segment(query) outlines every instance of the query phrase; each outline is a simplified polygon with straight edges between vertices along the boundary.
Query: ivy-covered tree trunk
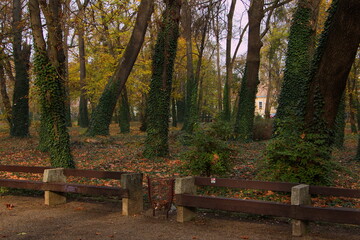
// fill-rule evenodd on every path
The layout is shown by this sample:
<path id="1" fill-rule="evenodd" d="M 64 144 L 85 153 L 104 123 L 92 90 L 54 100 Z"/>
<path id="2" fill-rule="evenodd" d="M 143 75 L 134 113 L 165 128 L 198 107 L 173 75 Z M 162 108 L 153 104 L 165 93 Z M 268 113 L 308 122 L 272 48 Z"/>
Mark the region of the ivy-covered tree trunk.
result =
<path id="1" fill-rule="evenodd" d="M 276 129 L 286 119 L 292 118 L 294 123 L 299 123 L 297 124 L 293 124 L 293 128 L 300 130 L 303 120 L 305 112 L 306 99 L 308 88 L 308 78 L 314 45 L 314 40 L 316 32 L 313 25 L 312 16 L 311 0 L 300 0 L 293 18 L 290 30 L 289 40 L 285 66 L 284 78 L 278 102 L 279 103 L 276 115 Z"/>
<path id="2" fill-rule="evenodd" d="M 253 128 L 255 105 L 255 101 L 259 80 L 258 76 L 260 63 L 260 50 L 262 46 L 260 31 L 260 27 L 261 21 L 264 16 L 264 0 L 252 0 L 248 13 L 249 23 L 248 48 L 245 71 L 241 84 L 241 87 L 239 95 L 240 99 L 239 100 L 238 111 L 236 116 L 236 120 L 234 128 L 234 133 L 240 141 L 251 141 L 253 134 Z"/>
<path id="3" fill-rule="evenodd" d="M 130 109 L 128 99 L 127 90 L 125 85 L 121 93 L 120 100 L 120 105 L 118 114 L 119 116 L 119 122 L 120 132 L 123 133 L 129 133 L 130 131 Z"/>
<path id="4" fill-rule="evenodd" d="M 335 122 L 341 100 L 346 86 L 346 82 L 360 42 L 360 20 L 360 2 L 356 0 L 333 0 L 328 18 L 313 59 L 309 76 L 305 76 L 308 90 L 304 99 L 299 99 L 305 106 L 302 122 L 297 119 L 293 122 L 289 118 L 278 127 L 278 133 L 274 139 L 268 146 L 266 152 L 266 165 L 269 170 L 267 174 L 274 180 L 301 182 L 316 185 L 328 185 L 332 183 L 334 167 L 331 162 L 331 152 L 334 141 Z"/>
<path id="5" fill-rule="evenodd" d="M 35 84 L 39 95 L 41 114 L 41 125 L 40 140 L 49 152 L 51 164 L 54 167 L 74 168 L 75 164 L 72 157 L 70 149 L 70 141 L 66 126 L 65 105 L 65 86 L 64 82 L 65 62 L 65 55 L 63 49 L 61 21 L 62 11 L 61 1 L 51 1 L 47 3 L 43 1 L 33 0 L 29 1 L 30 18 L 33 34 L 35 46 L 34 70 L 36 74 Z M 46 20 L 47 26 L 48 38 L 46 44 L 43 32 L 40 11 L 40 6 Z"/>
<path id="6" fill-rule="evenodd" d="M 121 92 L 125 84 L 139 53 L 143 43 L 148 23 L 153 11 L 154 2 L 151 0 L 142 0 L 140 4 L 134 28 L 128 44 L 123 55 L 120 60 L 114 73 L 107 84 L 101 96 L 98 104 L 92 113 L 90 124 L 86 134 L 89 136 L 102 135 L 109 135 L 109 127 L 115 107 Z"/>
<path id="7" fill-rule="evenodd" d="M 13 31 L 13 51 L 15 70 L 15 83 L 13 97 L 12 114 L 12 118 L 10 131 L 10 135 L 16 137 L 25 137 L 29 135 L 29 81 L 28 68 L 29 64 L 31 47 L 26 44 L 22 45 L 22 32 L 24 27 L 22 21 L 22 5 L 20 0 L 13 0 L 13 25 L 12 23 Z"/>
<path id="8" fill-rule="evenodd" d="M 333 141 L 332 131 L 334 130 L 335 122 L 341 100 L 346 87 L 346 83 L 360 43 L 360 6 L 360 1 L 354 0 L 334 0 L 331 7 L 327 21 L 325 25 L 325 29 L 320 40 L 319 46 L 316 51 L 312 68 L 309 91 L 306 108 L 305 122 L 307 127 L 313 130 L 325 132 L 329 139 L 330 146 Z"/>
<path id="9" fill-rule="evenodd" d="M 173 68 L 177 50 L 177 43 L 179 35 L 179 22 L 180 16 L 181 0 L 165 0 L 166 8 L 163 13 L 161 27 L 158 33 L 152 64 L 152 75 L 149 95 L 147 112 L 148 116 L 147 127 L 147 138 L 145 144 L 144 156 L 149 157 L 162 157 L 168 155 L 169 150 L 168 145 L 168 134 L 170 107 L 170 99 L 172 84 Z"/>

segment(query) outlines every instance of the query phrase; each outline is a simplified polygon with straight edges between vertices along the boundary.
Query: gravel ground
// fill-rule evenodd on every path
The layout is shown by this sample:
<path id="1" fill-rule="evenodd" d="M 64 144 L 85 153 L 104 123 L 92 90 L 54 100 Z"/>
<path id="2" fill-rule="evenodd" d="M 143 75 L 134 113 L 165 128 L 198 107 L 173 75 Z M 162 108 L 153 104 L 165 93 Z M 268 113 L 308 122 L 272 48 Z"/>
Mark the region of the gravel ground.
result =
<path id="1" fill-rule="evenodd" d="M 190 240 L 241 239 L 275 239 L 313 239 L 360 240 L 360 227 L 343 225 L 327 224 L 310 224 L 310 234 L 302 238 L 291 238 L 291 226 L 286 219 L 281 220 L 272 218 L 250 217 L 232 214 L 218 214 L 210 212 L 199 212 L 196 220 L 182 224 L 176 222 L 174 213 L 167 219 L 161 216 L 153 217 L 147 213 L 131 217 L 121 216 L 121 202 L 98 202 L 86 200 L 79 201 L 71 199 L 67 204 L 51 207 L 45 206 L 42 198 L 25 196 L 0 196 L 0 239 L 14 239 L 39 240 L 44 239 L 49 240 L 54 239 L 58 240 L 67 239 L 75 240 L 112 239 L 138 240 L 149 239 L 164 240 L 173 239 Z"/>

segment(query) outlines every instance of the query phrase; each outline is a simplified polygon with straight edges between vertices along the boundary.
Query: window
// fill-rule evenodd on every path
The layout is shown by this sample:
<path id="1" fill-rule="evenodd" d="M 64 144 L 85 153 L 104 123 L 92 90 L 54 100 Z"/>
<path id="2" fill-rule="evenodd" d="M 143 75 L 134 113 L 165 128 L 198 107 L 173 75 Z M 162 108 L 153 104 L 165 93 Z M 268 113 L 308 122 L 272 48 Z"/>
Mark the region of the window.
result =
<path id="1" fill-rule="evenodd" d="M 259 104 L 259 110 L 262 110 L 263 108 L 263 102 L 260 101 Z"/>

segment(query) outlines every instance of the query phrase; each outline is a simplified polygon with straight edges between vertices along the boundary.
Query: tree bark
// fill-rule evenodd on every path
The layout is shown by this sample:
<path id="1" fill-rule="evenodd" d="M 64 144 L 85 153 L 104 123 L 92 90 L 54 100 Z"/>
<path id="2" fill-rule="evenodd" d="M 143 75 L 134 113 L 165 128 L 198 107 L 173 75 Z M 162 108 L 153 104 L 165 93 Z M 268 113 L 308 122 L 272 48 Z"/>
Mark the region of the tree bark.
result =
<path id="1" fill-rule="evenodd" d="M 11 117 L 12 117 L 10 132 L 11 136 L 20 137 L 25 137 L 29 135 L 29 79 L 28 70 L 30 57 L 30 53 L 31 47 L 26 44 L 22 45 L 22 33 L 23 29 L 22 16 L 22 5 L 20 0 L 13 0 L 13 22 L 12 26 L 13 30 L 13 50 L 15 70 L 15 82 L 13 98 L 12 113 Z"/>
<path id="2" fill-rule="evenodd" d="M 234 131 L 240 141 L 252 141 L 254 112 L 255 108 L 255 100 L 257 91 L 257 87 L 259 82 L 258 75 L 260 63 L 260 50 L 262 46 L 260 31 L 260 27 L 261 21 L 264 16 L 264 0 L 253 0 L 251 3 L 248 13 L 249 18 L 248 49 L 246 61 L 246 68 L 244 76 L 242 80 L 238 110 Z"/>
<path id="3" fill-rule="evenodd" d="M 226 75 L 223 98 L 223 119 L 226 121 L 230 121 L 231 115 L 231 85 L 233 73 L 232 72 L 231 50 L 232 32 L 233 22 L 233 18 L 235 10 L 236 0 L 232 0 L 228 16 L 227 32 L 226 47 Z"/>
<path id="4" fill-rule="evenodd" d="M 193 125 L 194 125 L 197 119 L 197 82 L 194 73 L 193 61 L 192 38 L 192 21 L 191 10 L 189 4 L 189 0 L 183 0 L 183 26 L 184 32 L 183 34 L 186 41 L 186 56 L 187 62 L 186 69 L 187 75 L 186 90 L 186 94 L 185 115 L 184 122 L 182 130 L 187 131 L 185 132 L 191 133 L 193 129 Z"/>
<path id="5" fill-rule="evenodd" d="M 358 128 L 360 128 L 359 124 L 357 128 L 356 123 L 356 104 L 358 96 L 356 94 L 356 81 L 358 77 L 358 65 L 355 63 L 360 61 L 355 61 L 352 68 L 352 73 L 349 77 L 348 84 L 347 82 L 348 89 L 347 91 L 349 107 L 349 117 L 351 128 L 351 132 L 353 133 L 357 133 L 358 129 Z"/>
<path id="6" fill-rule="evenodd" d="M 89 129 L 87 131 L 87 135 L 91 136 L 100 135 L 109 135 L 109 127 L 116 103 L 125 84 L 133 66 L 143 43 L 146 31 L 153 9 L 154 4 L 152 0 L 142 0 L 140 4 L 136 21 L 131 37 L 123 55 L 121 58 L 113 75 L 106 86 L 101 96 L 98 104 L 94 110 L 91 117 Z"/>
<path id="7" fill-rule="evenodd" d="M 1 98 L 3 103 L 4 109 L 5 118 L 6 118 L 9 125 L 11 128 L 11 120 L 12 122 L 11 115 L 11 111 L 12 111 L 10 99 L 7 92 L 6 81 L 4 68 L 3 64 L 3 60 L 1 58 L 3 58 L 2 54 L 4 53 L 0 52 L 0 92 Z"/>
<path id="8" fill-rule="evenodd" d="M 79 52 L 80 74 L 80 89 L 81 87 L 79 106 L 79 112 L 78 125 L 81 127 L 85 128 L 89 126 L 89 122 L 87 102 L 86 91 L 85 87 L 86 71 L 86 65 L 85 42 L 85 35 L 84 31 L 83 20 L 85 12 L 85 9 L 89 1 L 87 0 L 83 3 L 80 2 L 80 0 L 77 0 L 78 9 L 79 11 L 77 16 L 78 20 L 78 26 L 77 30 L 78 32 Z"/>
<path id="9" fill-rule="evenodd" d="M 120 132 L 123 133 L 129 133 L 130 131 L 130 110 L 127 93 L 126 84 L 121 92 L 120 100 L 119 113 L 119 120 Z"/>
<path id="10" fill-rule="evenodd" d="M 313 69 L 306 112 L 305 118 L 305 122 L 307 126 L 312 128 L 317 127 L 320 121 L 325 124 L 325 129 L 333 130 L 335 125 L 335 121 L 341 99 L 346 86 L 347 79 L 356 55 L 357 50 L 360 42 L 360 9 L 360 2 L 356 0 L 336 0 L 333 4 L 333 12 L 331 12 L 326 24 L 329 28 L 324 32 L 320 41 L 320 46 L 317 50 L 315 57 L 315 63 Z"/>

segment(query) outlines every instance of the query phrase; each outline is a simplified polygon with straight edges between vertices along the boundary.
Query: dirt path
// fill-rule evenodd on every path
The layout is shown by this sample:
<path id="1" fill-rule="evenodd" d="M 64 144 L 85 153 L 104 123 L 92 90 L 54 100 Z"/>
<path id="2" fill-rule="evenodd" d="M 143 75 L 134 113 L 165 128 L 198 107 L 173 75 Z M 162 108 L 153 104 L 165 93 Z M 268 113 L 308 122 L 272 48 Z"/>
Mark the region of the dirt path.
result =
<path id="1" fill-rule="evenodd" d="M 191 240 L 196 239 L 201 240 L 230 239 L 272 239 L 292 239 L 290 232 L 291 227 L 288 223 L 271 220 L 260 220 L 241 219 L 232 217 L 218 216 L 209 213 L 207 214 L 199 213 L 197 220 L 184 224 L 176 223 L 174 214 L 167 220 L 163 218 L 156 218 L 143 215 L 131 217 L 125 217 L 121 215 L 121 203 L 72 201 L 60 206 L 51 207 L 43 205 L 43 199 L 38 197 L 12 196 L 0 196 L 0 239 L 24 239 L 29 240 L 54 239 L 58 240 L 65 239 L 79 240 L 106 239 L 145 240 L 178 239 Z M 327 239 L 360 240 L 360 228 L 355 226 L 333 225 L 317 225 L 313 224 L 310 229 L 311 233 L 307 237 L 298 239 Z"/>

